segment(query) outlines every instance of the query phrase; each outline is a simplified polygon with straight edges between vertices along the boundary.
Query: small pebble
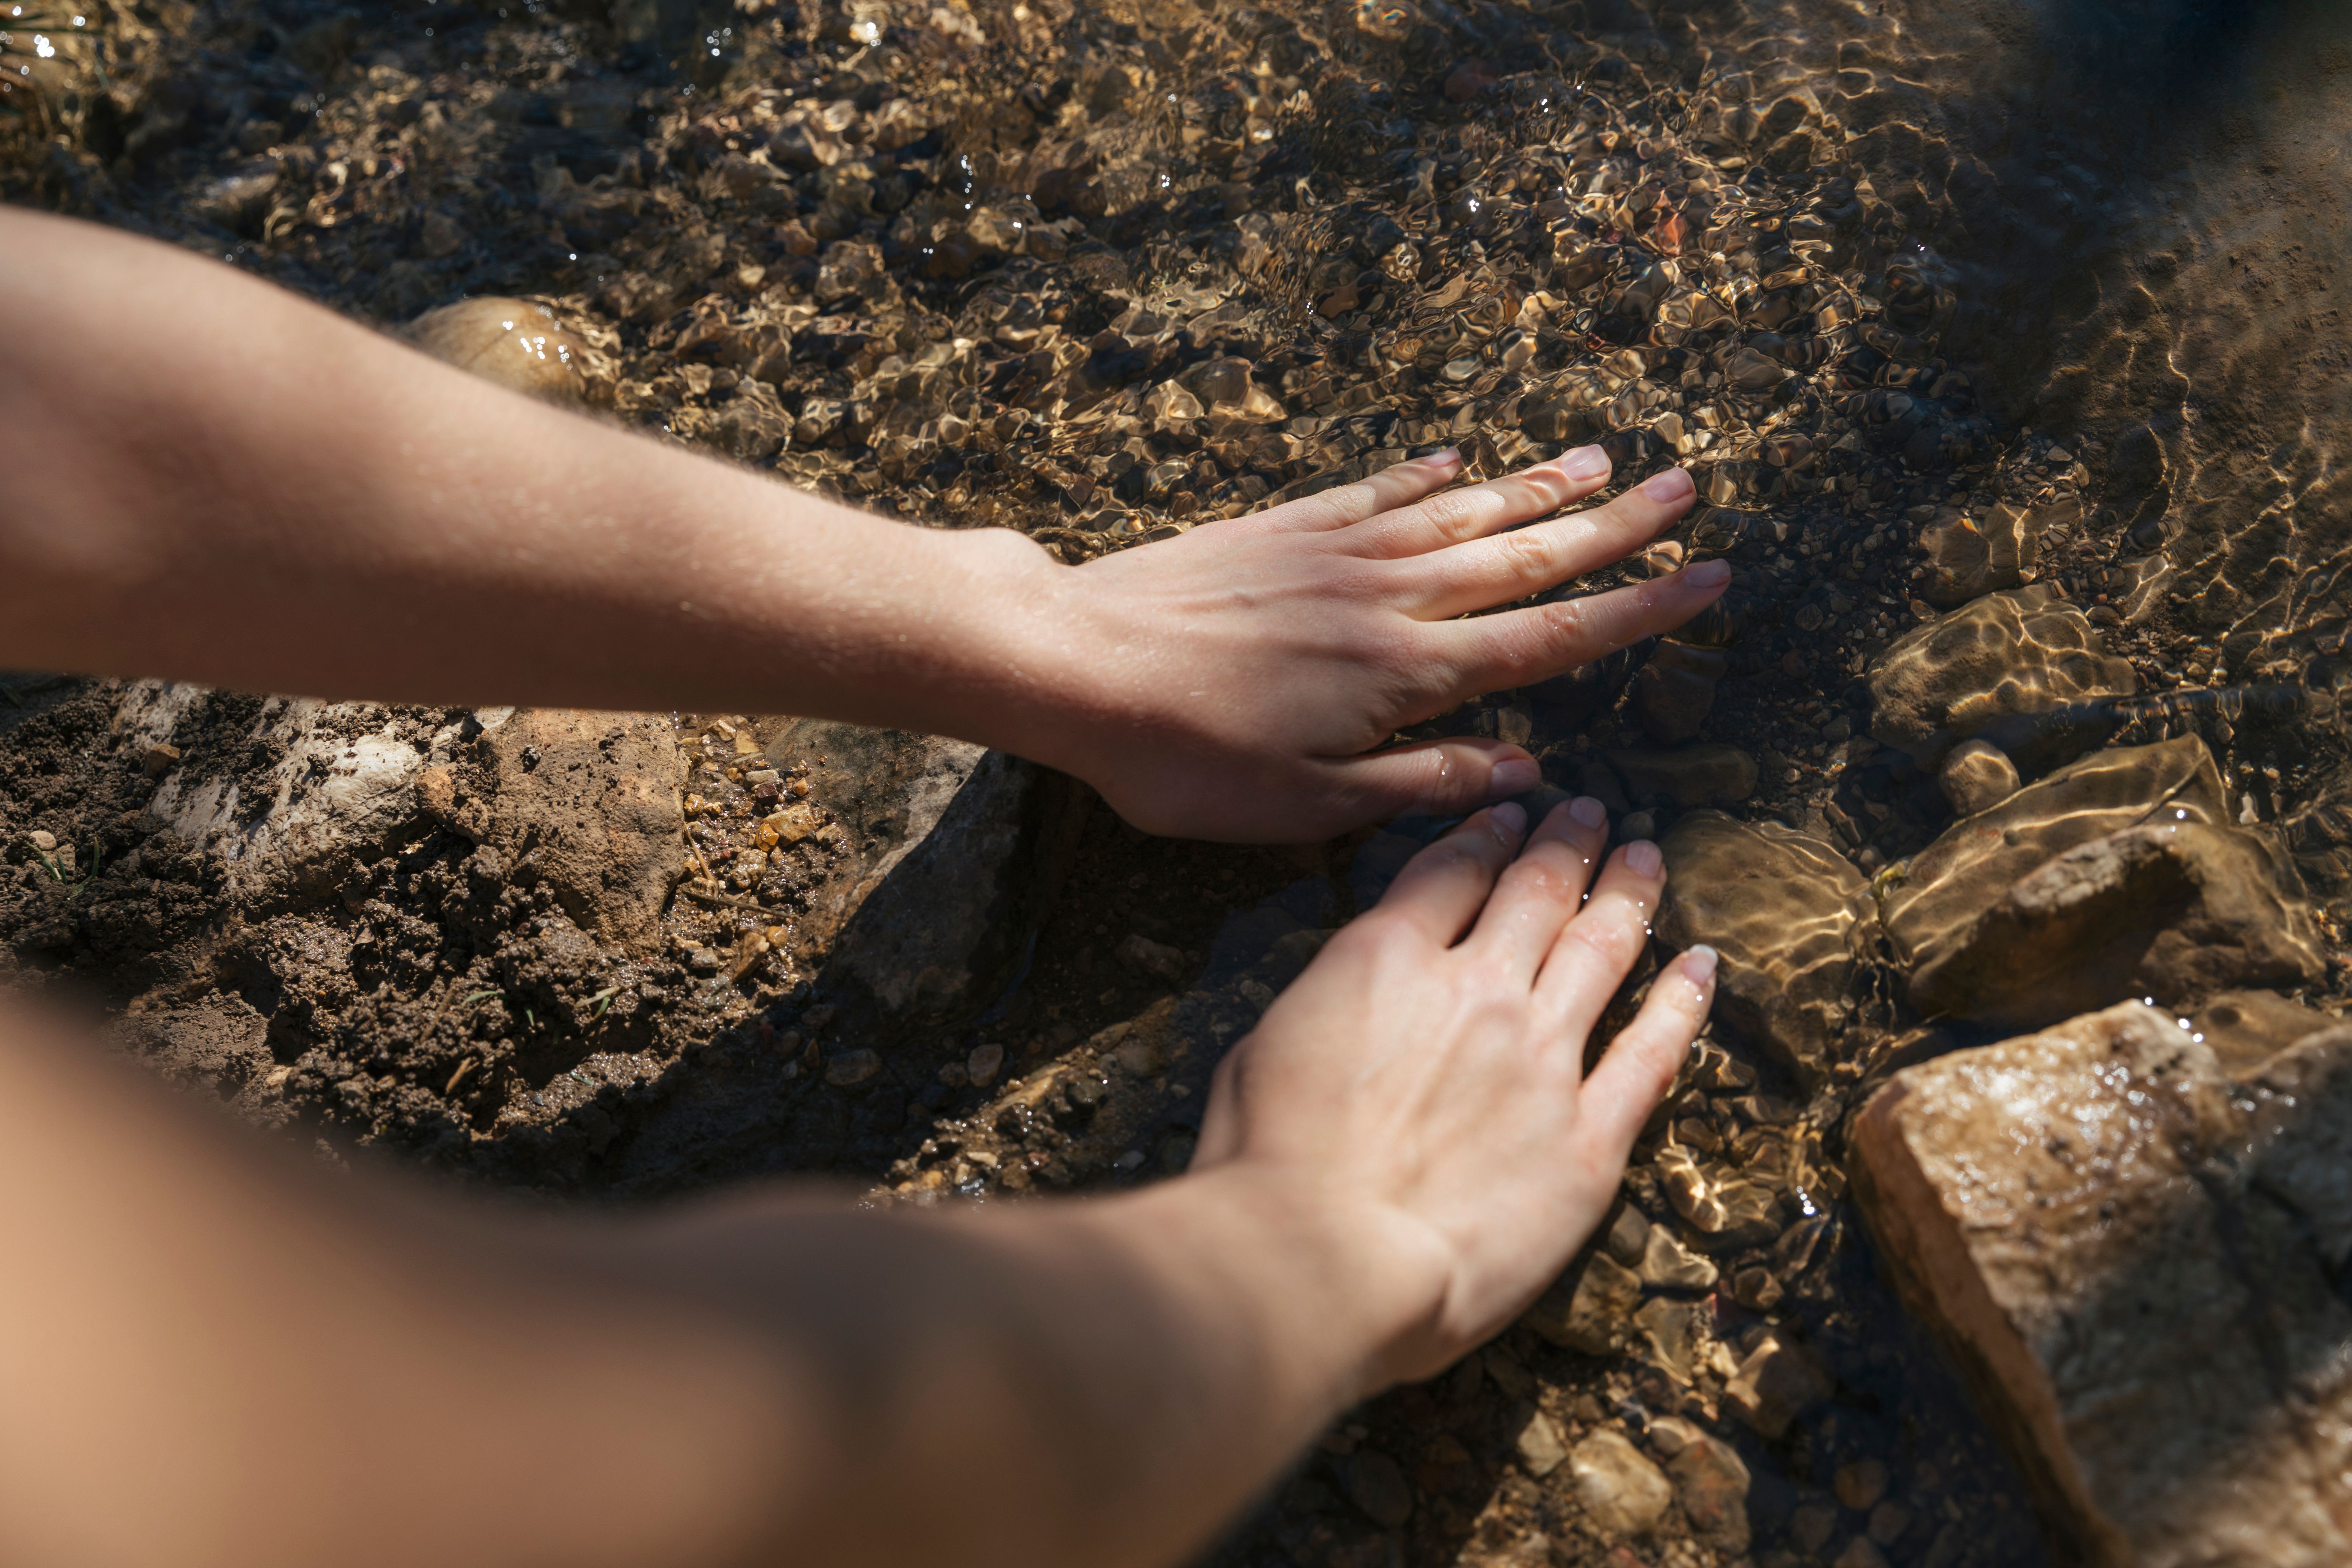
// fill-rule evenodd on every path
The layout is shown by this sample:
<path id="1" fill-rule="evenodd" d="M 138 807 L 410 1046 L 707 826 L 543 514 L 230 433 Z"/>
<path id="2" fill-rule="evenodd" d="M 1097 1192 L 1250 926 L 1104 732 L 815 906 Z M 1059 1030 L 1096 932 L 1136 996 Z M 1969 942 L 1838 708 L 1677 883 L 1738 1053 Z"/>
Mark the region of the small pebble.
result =
<path id="1" fill-rule="evenodd" d="M 1863 1459 L 1843 1467 L 1834 1474 L 1833 1488 L 1842 1504 L 1857 1511 L 1868 1511 L 1885 1496 L 1890 1481 L 1885 1462 L 1875 1459 Z"/>

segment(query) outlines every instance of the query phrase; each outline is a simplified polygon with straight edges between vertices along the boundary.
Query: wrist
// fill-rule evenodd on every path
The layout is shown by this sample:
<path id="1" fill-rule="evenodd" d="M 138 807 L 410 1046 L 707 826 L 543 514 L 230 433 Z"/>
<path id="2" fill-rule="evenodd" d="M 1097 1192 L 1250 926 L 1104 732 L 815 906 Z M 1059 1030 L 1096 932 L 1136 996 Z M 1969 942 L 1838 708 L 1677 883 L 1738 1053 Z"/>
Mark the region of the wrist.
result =
<path id="1" fill-rule="evenodd" d="M 1408 1216 L 1342 1190 L 1339 1185 L 1265 1165 L 1240 1160 L 1188 1176 L 1149 1194 L 1200 1211 L 1219 1238 L 1213 1265 L 1234 1307 L 1256 1320 L 1282 1379 L 1295 1382 L 1292 1396 L 1318 1407 L 1316 1423 L 1400 1380 L 1444 1303 L 1448 1264 L 1437 1238 Z"/>

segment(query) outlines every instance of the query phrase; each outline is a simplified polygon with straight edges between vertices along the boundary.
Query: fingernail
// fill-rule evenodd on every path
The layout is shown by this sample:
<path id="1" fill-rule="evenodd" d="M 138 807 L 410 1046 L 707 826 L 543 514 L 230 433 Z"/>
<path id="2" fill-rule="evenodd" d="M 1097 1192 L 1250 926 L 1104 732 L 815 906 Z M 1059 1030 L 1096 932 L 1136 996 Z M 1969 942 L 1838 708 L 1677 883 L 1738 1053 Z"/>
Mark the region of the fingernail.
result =
<path id="1" fill-rule="evenodd" d="M 1662 855 L 1656 844 L 1647 840 L 1640 840 L 1626 845 L 1624 852 L 1624 862 L 1628 869 L 1643 877 L 1655 876 L 1662 868 Z"/>
<path id="2" fill-rule="evenodd" d="M 1523 793 L 1536 787 L 1541 780 L 1540 766 L 1533 759 L 1522 758 L 1507 760 L 1495 766 L 1490 774 L 1488 795 L 1490 800 L 1500 799 Z"/>
<path id="3" fill-rule="evenodd" d="M 1718 559 L 1699 562 L 1686 569 L 1681 575 L 1692 588 L 1701 590 L 1712 589 L 1727 582 L 1731 575 L 1731 567 L 1727 561 Z"/>
<path id="4" fill-rule="evenodd" d="M 1557 465 L 1567 476 L 1579 481 L 1595 479 L 1607 476 L 1612 466 L 1608 455 L 1598 445 L 1586 445 L 1568 452 L 1557 459 Z"/>
<path id="5" fill-rule="evenodd" d="M 1719 956 L 1710 946 L 1699 945 L 1685 950 L 1682 958 L 1682 965 L 1686 977 L 1695 984 L 1704 986 L 1711 981 L 1717 970 Z"/>
<path id="6" fill-rule="evenodd" d="M 1646 481 L 1641 487 L 1643 494 L 1652 500 L 1663 503 L 1673 503 L 1693 493 L 1694 484 L 1687 472 L 1679 467 L 1664 471 Z"/>
<path id="7" fill-rule="evenodd" d="M 1569 804 L 1568 810 L 1571 819 L 1585 828 L 1596 828 L 1603 826 L 1607 820 L 1605 806 L 1596 799 L 1586 795 L 1573 799 Z"/>
<path id="8" fill-rule="evenodd" d="M 1458 447 L 1449 446 L 1423 456 L 1420 461 L 1428 465 L 1441 467 L 1458 465 L 1463 458 Z"/>
<path id="9" fill-rule="evenodd" d="M 1490 825 L 1498 840 L 1509 841 L 1518 837 L 1524 831 L 1527 820 L 1525 810 L 1514 801 L 1505 801 L 1489 809 Z"/>

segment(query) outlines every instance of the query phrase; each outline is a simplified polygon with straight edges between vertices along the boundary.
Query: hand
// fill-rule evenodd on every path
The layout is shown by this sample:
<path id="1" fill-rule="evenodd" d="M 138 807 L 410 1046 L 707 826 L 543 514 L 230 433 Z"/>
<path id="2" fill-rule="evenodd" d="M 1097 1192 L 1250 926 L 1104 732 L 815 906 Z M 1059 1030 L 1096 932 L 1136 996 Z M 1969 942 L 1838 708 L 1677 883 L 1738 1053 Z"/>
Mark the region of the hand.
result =
<path id="1" fill-rule="evenodd" d="M 1089 780 L 1129 822 L 1160 833 L 1238 841 L 1312 841 L 1414 807 L 1443 813 L 1467 810 L 1532 789 L 1538 768 L 1520 747 L 1467 737 L 1376 751 L 1397 732 L 1484 693 L 1538 682 L 1689 620 L 1723 591 L 1730 571 L 1718 560 L 1613 592 L 1478 616 L 1622 558 L 1650 541 L 1686 509 L 1695 491 L 1686 473 L 1669 469 L 1601 507 L 1555 517 L 1549 515 L 1601 487 L 1610 473 L 1607 455 L 1591 446 L 1494 482 L 1443 492 L 1462 462 L 1454 452 L 1397 465 L 1364 481 L 1115 555 L 1059 576 L 1055 680 L 1037 689 L 1061 707 L 1051 761 Z"/>
<path id="2" fill-rule="evenodd" d="M 1640 1011 L 1586 1078 L 1586 1039 L 1644 945 L 1664 882 L 1658 848 L 1643 841 L 1622 847 L 1593 877 L 1608 837 L 1601 803 L 1585 797 L 1555 809 L 1516 859 L 1526 820 L 1516 802 L 1488 808 L 1414 858 L 1374 909 L 1342 929 L 1218 1069 L 1192 1169 L 1253 1175 L 1322 1216 L 1347 1257 L 1349 1298 L 1377 1302 L 1371 1320 L 1394 1325 L 1366 1367 L 1375 1385 L 1430 1375 L 1501 1329 L 1556 1276 L 1608 1210 L 1634 1137 L 1673 1079 L 1712 1002 L 1715 953 L 1693 947 L 1658 974 Z"/>

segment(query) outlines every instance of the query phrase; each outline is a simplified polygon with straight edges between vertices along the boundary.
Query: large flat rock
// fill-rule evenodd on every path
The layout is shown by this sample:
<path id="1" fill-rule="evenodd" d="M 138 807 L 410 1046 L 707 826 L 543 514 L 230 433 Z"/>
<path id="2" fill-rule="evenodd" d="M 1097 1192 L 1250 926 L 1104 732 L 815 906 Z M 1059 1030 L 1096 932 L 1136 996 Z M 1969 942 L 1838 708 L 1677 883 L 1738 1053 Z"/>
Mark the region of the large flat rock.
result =
<path id="1" fill-rule="evenodd" d="M 2130 1003 L 1905 1071 L 1867 1104 L 1853 1129 L 1856 1192 L 1898 1289 L 1948 1343 L 2021 1466 L 2051 1523 L 2087 1562 L 2113 1568 L 2315 1568 L 2352 1562 L 2352 1312 L 2339 1286 L 2352 1220 L 2352 1027 L 2305 1035 L 2236 1079 L 2169 1011 Z"/>
<path id="2" fill-rule="evenodd" d="M 1883 926 L 1920 1010 L 2029 1029 L 2135 996 L 2183 1004 L 2230 987 L 2303 983 L 2322 972 L 2322 962 L 2292 868 L 2272 841 L 2228 825 L 2221 777 L 2203 742 L 2193 735 L 2148 746 L 2114 748 L 2082 758 L 1951 828 L 1914 859 L 1880 904 Z"/>

